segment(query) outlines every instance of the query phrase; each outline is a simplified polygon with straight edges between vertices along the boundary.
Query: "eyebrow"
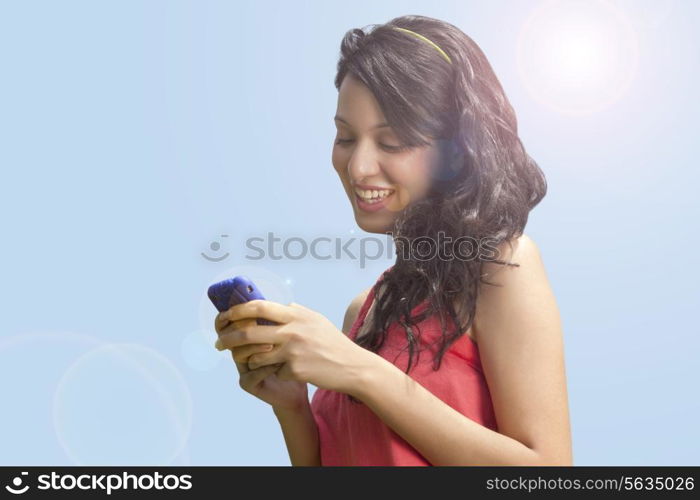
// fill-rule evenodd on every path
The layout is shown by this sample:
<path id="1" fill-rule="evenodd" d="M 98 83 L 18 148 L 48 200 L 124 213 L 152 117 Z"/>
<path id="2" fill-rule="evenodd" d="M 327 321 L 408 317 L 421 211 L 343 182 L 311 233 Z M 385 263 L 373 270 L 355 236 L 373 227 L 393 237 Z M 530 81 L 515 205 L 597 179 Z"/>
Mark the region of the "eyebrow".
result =
<path id="1" fill-rule="evenodd" d="M 391 126 L 388 123 L 384 122 L 380 123 L 375 125 L 376 126 L 371 127 L 371 129 L 375 129 L 389 127 Z M 333 117 L 335 121 L 339 121 L 344 123 L 350 126 L 349 122 L 347 121 L 343 118 L 338 115 L 337 115 Z"/>

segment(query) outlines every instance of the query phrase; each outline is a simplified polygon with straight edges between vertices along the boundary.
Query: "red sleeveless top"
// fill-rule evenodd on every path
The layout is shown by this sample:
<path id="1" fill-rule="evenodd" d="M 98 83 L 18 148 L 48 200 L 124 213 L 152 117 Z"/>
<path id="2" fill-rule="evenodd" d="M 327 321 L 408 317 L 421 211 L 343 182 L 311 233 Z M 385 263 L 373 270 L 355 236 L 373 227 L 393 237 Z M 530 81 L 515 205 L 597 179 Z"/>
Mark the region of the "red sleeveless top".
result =
<path id="1" fill-rule="evenodd" d="M 321 466 L 428 466 L 432 465 L 406 441 L 392 430 L 363 403 L 352 403 L 344 393 L 317 388 L 311 400 L 311 410 L 319 431 Z M 447 404 L 467 417 L 497 432 L 497 426 L 489 391 L 481 366 L 477 345 L 466 333 L 454 342 L 444 354 L 439 370 L 433 371 L 433 358 L 440 346 L 441 328 L 439 317 L 434 315 L 417 324 L 421 335 L 420 344 L 420 359 L 416 351 L 409 375 L 420 384 Z M 389 327 L 384 344 L 377 354 L 391 362 L 404 372 L 408 364 L 408 351 L 405 331 L 397 321 Z M 379 279 L 370 291 L 349 333 L 349 337 L 353 340 L 363 323 L 373 299 Z M 412 315 L 421 313 L 428 305 L 427 300 L 412 309 Z M 448 328 L 453 325 L 451 318 L 446 318 Z"/>

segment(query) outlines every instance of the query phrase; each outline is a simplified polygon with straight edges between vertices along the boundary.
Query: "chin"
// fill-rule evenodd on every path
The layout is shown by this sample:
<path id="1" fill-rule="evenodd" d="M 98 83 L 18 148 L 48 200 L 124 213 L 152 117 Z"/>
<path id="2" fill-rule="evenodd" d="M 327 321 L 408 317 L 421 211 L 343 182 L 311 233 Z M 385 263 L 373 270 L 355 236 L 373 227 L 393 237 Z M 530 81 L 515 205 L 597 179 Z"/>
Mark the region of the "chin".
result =
<path id="1" fill-rule="evenodd" d="M 356 221 L 359 227 L 364 231 L 368 233 L 381 234 L 391 234 L 392 232 L 393 220 L 389 221 L 378 219 L 372 220 L 371 215 L 370 217 L 364 216 L 356 216 Z"/>

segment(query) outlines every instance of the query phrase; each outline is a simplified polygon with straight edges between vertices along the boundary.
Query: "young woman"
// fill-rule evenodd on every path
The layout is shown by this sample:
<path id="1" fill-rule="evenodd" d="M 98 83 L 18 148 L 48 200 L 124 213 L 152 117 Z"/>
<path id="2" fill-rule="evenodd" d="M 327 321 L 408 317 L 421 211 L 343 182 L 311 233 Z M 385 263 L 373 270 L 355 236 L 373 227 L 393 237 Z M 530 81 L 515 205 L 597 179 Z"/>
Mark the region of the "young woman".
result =
<path id="1" fill-rule="evenodd" d="M 396 262 L 368 289 L 359 294 L 347 308 L 342 333 L 326 317 L 301 305 L 254 301 L 231 308 L 215 318 L 218 349 L 231 349 L 243 389 L 270 404 L 278 417 L 293 465 L 573 465 L 562 334 L 558 309 L 536 244 L 523 232 L 530 211 L 546 193 L 545 178 L 518 138 L 516 116 L 484 54 L 470 37 L 449 23 L 422 16 L 403 16 L 367 31 L 353 28 L 343 39 L 335 84 L 339 91 L 332 162 L 350 200 L 358 225 L 367 232 L 391 234 L 397 244 Z M 272 326 L 257 326 L 258 316 L 280 324 Z M 307 383 L 318 387 L 309 403 Z"/>

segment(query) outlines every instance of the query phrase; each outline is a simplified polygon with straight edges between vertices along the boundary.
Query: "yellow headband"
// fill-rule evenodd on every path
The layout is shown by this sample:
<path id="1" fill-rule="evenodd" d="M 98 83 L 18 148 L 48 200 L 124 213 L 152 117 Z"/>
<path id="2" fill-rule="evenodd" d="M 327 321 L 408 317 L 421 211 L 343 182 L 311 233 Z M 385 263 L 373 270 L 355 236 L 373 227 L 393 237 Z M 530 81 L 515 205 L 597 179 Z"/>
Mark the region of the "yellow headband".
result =
<path id="1" fill-rule="evenodd" d="M 393 29 L 403 31 L 423 40 L 432 45 L 435 49 L 439 51 L 442 56 L 451 64 L 451 60 L 447 54 L 436 44 L 424 36 L 422 35 L 407 29 L 398 27 L 393 27 Z"/>

